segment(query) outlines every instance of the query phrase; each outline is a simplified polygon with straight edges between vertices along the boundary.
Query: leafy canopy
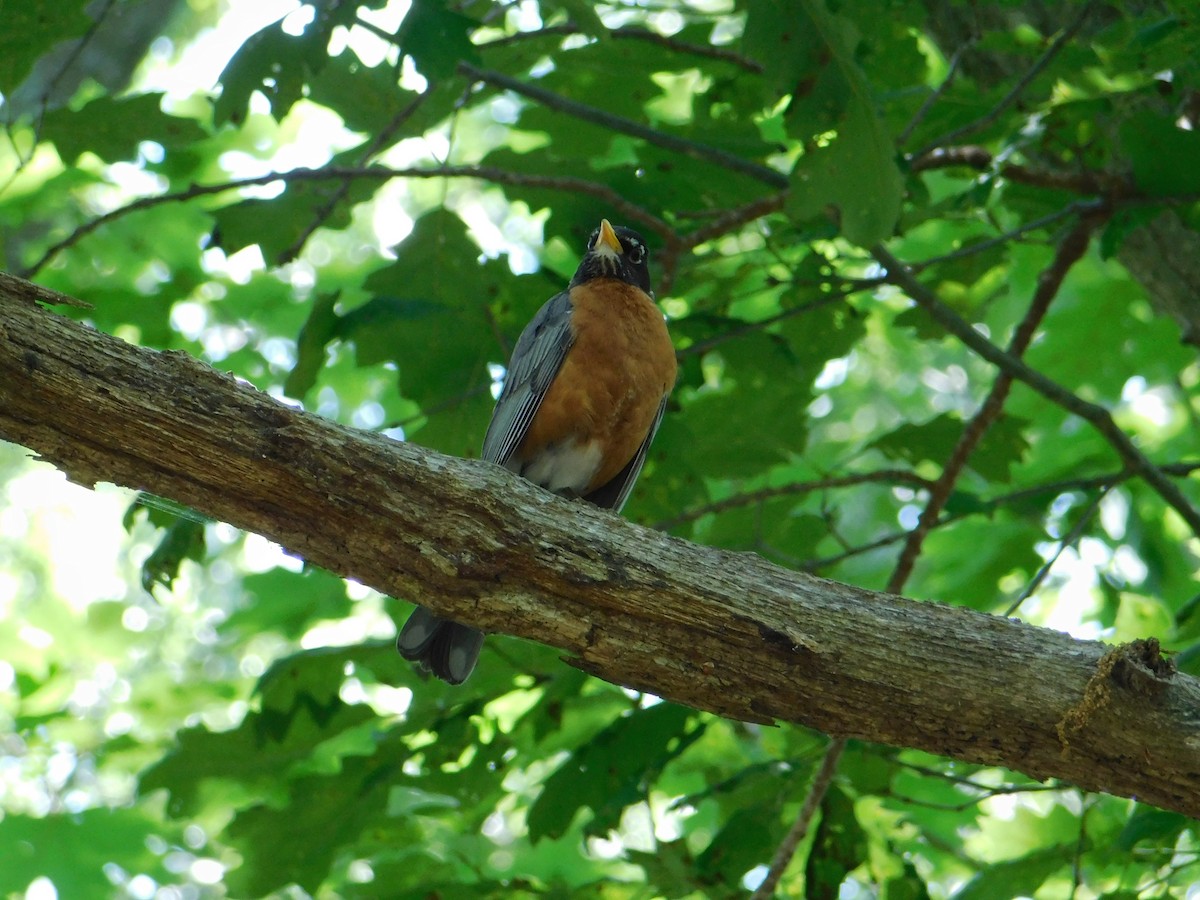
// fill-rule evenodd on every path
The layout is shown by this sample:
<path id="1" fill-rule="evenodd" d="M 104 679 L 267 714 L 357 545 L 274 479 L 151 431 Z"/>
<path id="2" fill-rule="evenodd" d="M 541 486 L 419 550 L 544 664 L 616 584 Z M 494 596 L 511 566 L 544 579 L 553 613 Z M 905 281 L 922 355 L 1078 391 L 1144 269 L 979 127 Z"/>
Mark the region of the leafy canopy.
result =
<path id="1" fill-rule="evenodd" d="M 1114 640 L 1158 635 L 1185 671 L 1200 671 L 1195 539 L 1182 512 L 1129 470 L 1109 441 L 1067 409 L 999 375 L 898 289 L 872 249 L 885 244 L 946 307 L 1079 398 L 1100 404 L 1194 503 L 1199 371 L 1195 357 L 1200 26 L 1185 0 L 1108 5 L 800 0 L 589 4 L 576 0 L 263 3 L 7 0 L 0 30 L 0 243 L 3 267 L 90 302 L 89 323 L 133 342 L 184 351 L 332 418 L 461 455 L 475 455 L 490 411 L 492 382 L 527 319 L 571 274 L 586 236 L 603 215 L 643 231 L 682 367 L 673 402 L 626 514 L 638 521 L 854 584 L 969 606 Z M 0 449 L 0 731 L 0 891 L 9 897 L 48 881 L 61 895 L 214 896 L 723 897 L 758 884 L 803 801 L 826 740 L 799 728 L 762 729 L 714 718 L 583 677 L 546 648 L 494 637 L 472 681 L 458 689 L 422 680 L 395 656 L 390 640 L 409 607 L 287 558 L 262 541 L 149 499 L 68 491 L 10 445 Z M 1200 876 L 1196 826 L 1176 814 L 898 748 L 852 744 L 781 886 L 810 897 L 1177 896 Z"/>

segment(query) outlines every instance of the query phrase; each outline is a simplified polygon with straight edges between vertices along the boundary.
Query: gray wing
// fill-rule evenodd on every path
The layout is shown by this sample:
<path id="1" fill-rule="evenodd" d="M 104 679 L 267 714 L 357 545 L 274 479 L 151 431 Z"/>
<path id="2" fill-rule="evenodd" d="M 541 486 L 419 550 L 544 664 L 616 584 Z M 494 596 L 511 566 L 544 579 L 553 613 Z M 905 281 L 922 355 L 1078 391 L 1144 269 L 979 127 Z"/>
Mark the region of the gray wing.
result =
<path id="1" fill-rule="evenodd" d="M 524 438 L 532 421 L 574 340 L 570 326 L 572 304 L 568 292 L 560 292 L 544 304 L 521 334 L 514 350 L 500 395 L 483 442 L 482 458 L 505 466 Z"/>
<path id="2" fill-rule="evenodd" d="M 648 450 L 655 436 L 664 415 L 669 395 L 663 398 L 655 418 L 644 440 L 628 464 L 611 480 L 585 496 L 584 499 L 598 506 L 620 512 L 628 497 L 643 467 Z"/>

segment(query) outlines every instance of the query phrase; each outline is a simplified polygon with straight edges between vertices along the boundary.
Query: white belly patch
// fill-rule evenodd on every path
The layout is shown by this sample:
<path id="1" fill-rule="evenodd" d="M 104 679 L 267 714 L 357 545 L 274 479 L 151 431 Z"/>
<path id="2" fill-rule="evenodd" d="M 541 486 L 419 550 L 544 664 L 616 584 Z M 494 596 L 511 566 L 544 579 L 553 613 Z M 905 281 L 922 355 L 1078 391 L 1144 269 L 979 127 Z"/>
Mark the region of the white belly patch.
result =
<path id="1" fill-rule="evenodd" d="M 521 473 L 524 477 L 553 492 L 579 495 L 585 491 L 601 465 L 601 450 L 598 442 L 591 441 L 584 444 L 571 440 L 548 446 L 539 453 L 537 458 L 525 467 Z"/>

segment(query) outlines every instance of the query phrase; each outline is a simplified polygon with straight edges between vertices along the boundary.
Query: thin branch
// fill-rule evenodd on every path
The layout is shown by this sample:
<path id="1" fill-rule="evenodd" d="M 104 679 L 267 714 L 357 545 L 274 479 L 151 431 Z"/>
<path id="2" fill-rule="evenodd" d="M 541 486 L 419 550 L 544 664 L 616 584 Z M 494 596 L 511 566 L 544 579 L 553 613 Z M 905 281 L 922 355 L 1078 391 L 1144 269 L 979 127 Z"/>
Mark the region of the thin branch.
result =
<path id="1" fill-rule="evenodd" d="M 1013 383 L 1013 374 L 1000 369 L 987 397 L 977 412 L 967 424 L 930 492 L 917 524 L 909 534 L 886 589 L 893 593 L 901 592 L 912 571 L 925 539 L 939 517 L 970 457 L 1000 415 Z M 1070 269 L 1086 252 L 1095 223 L 1091 218 L 1081 218 L 1063 240 L 1051 264 L 1041 275 L 1030 306 L 1014 333 L 1007 352 L 1015 359 L 1022 357 Z"/>
<path id="2" fill-rule="evenodd" d="M 906 144 L 912 133 L 925 118 L 933 107 L 941 98 L 951 85 L 960 67 L 962 56 L 974 41 L 968 41 L 957 48 L 949 62 L 948 68 L 945 76 L 940 83 L 929 95 L 901 132 L 896 141 L 896 147 L 902 147 Z"/>
<path id="3" fill-rule="evenodd" d="M 965 427 L 939 477 L 931 489 L 916 526 L 909 534 L 888 582 L 887 591 L 894 593 L 902 591 L 909 578 L 927 535 L 935 527 L 948 500 L 969 459 L 986 433 L 998 418 L 1011 388 L 1013 376 L 1005 370 L 1001 370 L 981 408 Z M 1053 262 L 1041 276 L 1029 309 L 1015 330 L 1008 352 L 1018 360 L 1028 347 L 1052 300 L 1058 292 L 1067 273 L 1086 251 L 1094 222 L 1082 217 L 1061 244 Z"/>
<path id="4" fill-rule="evenodd" d="M 1076 18 L 1063 30 L 1042 55 L 1017 82 L 1004 97 L 985 114 L 939 138 L 917 151 L 914 155 L 919 156 L 935 147 L 951 143 L 967 135 L 985 128 L 997 119 L 1003 111 L 1017 101 L 1033 81 L 1038 77 L 1082 27 L 1093 7 L 1094 3 L 1090 1 L 1084 4 Z"/>
<path id="5" fill-rule="evenodd" d="M 785 203 L 787 195 L 781 192 L 754 200 L 747 204 L 727 211 L 716 211 L 716 218 L 708 224 L 682 237 L 682 242 L 686 247 L 691 248 L 712 239 L 723 235 L 740 226 L 782 209 Z"/>
<path id="6" fill-rule="evenodd" d="M 681 260 L 688 248 L 683 244 L 678 235 L 673 232 L 666 240 L 664 247 L 657 253 L 656 258 L 659 273 L 655 296 L 662 297 L 669 295 L 673 287 Z"/>
<path id="7" fill-rule="evenodd" d="M 841 552 L 822 557 L 814 557 L 798 562 L 793 568 L 810 573 L 814 573 L 860 555 L 889 546 L 904 540 L 907 536 L 907 530 L 892 532 L 874 539 L 868 542 L 850 547 Z M 962 513 L 957 516 L 946 516 L 937 524 L 940 526 L 964 517 L 969 513 Z"/>
<path id="8" fill-rule="evenodd" d="M 731 340 L 760 331 L 770 326 L 813 311 L 835 303 L 840 303 L 849 291 L 833 294 L 787 309 L 767 318 L 740 325 L 705 341 L 695 342 L 677 353 L 682 358 L 703 354 Z"/>
<path id="9" fill-rule="evenodd" d="M 916 274 L 938 264 L 954 261 L 974 255 L 1008 243 L 1028 233 L 1045 228 L 1057 222 L 1075 215 L 1085 215 L 1098 212 L 1108 207 L 1105 200 L 1088 199 L 1074 202 L 1058 210 L 993 237 L 946 254 L 910 264 L 910 269 Z"/>
<path id="10" fill-rule="evenodd" d="M 668 134 L 635 121 L 561 96 L 545 89 L 496 71 L 480 69 L 465 62 L 459 62 L 458 71 L 470 78 L 519 94 L 557 111 L 648 142 L 691 158 L 711 163 L 730 171 L 745 175 L 778 190 L 787 189 L 789 182 L 787 176 L 772 168 L 754 163 L 715 147 Z"/>
<path id="11" fill-rule="evenodd" d="M 1060 792 L 1069 789 L 1059 785 L 1041 785 L 1035 784 L 1023 786 L 1004 786 L 985 790 L 982 796 L 971 798 L 959 803 L 941 803 L 923 800 L 893 791 L 889 792 L 888 796 L 896 801 L 928 809 L 956 813 L 962 812 L 988 799 L 998 796 L 1006 796 L 1030 793 Z"/>
<path id="12" fill-rule="evenodd" d="M 1130 196 L 1136 188 L 1128 177 L 1101 171 L 1068 171 L 1035 168 L 1015 163 L 1004 163 L 996 170 L 996 174 L 1010 181 L 1031 186 L 1089 195 L 1104 195 L 1112 199 Z M 964 167 L 983 172 L 993 168 L 995 158 L 991 151 L 981 145 L 961 145 L 946 147 L 937 147 L 911 159 L 910 170 L 915 173 L 939 169 Z"/>
<path id="13" fill-rule="evenodd" d="M 12 133 L 13 120 L 9 119 L 5 123 L 5 129 L 19 163 L 9 177 L 0 188 L 0 194 L 8 189 L 32 159 L 39 143 L 46 113 L 52 95 L 66 74 L 79 59 L 84 51 L 93 40 L 115 5 L 115 0 L 106 0 L 103 7 L 98 11 L 85 33 L 76 40 L 69 53 L 65 54 L 62 62 L 54 76 L 49 79 L 44 90 L 38 100 L 38 107 L 32 130 L 32 139 L 29 154 L 21 154 Z"/>
<path id="14" fill-rule="evenodd" d="M 895 764 L 918 774 L 940 779 L 952 783 L 984 792 L 994 790 L 993 786 L 983 784 L 965 776 L 959 775 L 929 766 L 916 763 L 899 758 L 894 758 Z M 1037 788 L 1058 789 L 1059 786 L 1037 784 Z M 1014 791 L 1021 786 L 1015 785 L 1009 785 Z"/>
<path id="15" fill-rule="evenodd" d="M 301 251 L 314 232 L 321 226 L 345 198 L 349 192 L 354 179 L 349 177 L 343 179 L 327 200 L 314 214 L 309 224 L 291 245 L 280 254 L 276 263 L 281 265 L 294 259 Z M 430 95 L 432 88 L 427 87 L 393 117 L 391 121 L 372 139 L 359 157 L 359 166 L 365 166 L 382 149 L 387 145 L 398 130 L 420 107 Z"/>
<path id="16" fill-rule="evenodd" d="M 820 805 L 836 773 L 838 763 L 846 746 L 846 740 L 842 738 L 833 738 L 829 745 L 811 785 L 799 815 L 777 850 L 766 876 L 752 896 L 751 900 L 769 900 L 773 895 L 799 844 L 803 840 Z"/>
<path id="17" fill-rule="evenodd" d="M 659 256 L 660 270 L 659 295 L 664 296 L 671 290 L 681 257 L 687 252 L 705 241 L 728 233 L 783 207 L 786 197 L 785 191 L 755 200 L 731 210 L 712 210 L 712 220 L 706 225 L 682 237 L 674 236 L 669 238 Z"/>
<path id="18" fill-rule="evenodd" d="M 1121 484 L 1135 475 L 1127 469 L 1108 475 L 1068 479 L 1013 491 L 982 502 L 976 508 L 942 515 L 934 527 L 939 528 L 976 515 L 990 516 L 995 511 L 1007 505 L 1050 494 L 1056 496 L 1066 491 L 1103 489 Z M 833 555 L 803 560 L 794 567 L 809 572 L 816 572 L 850 558 L 900 542 L 907 538 L 909 531 L 895 531 L 863 544 L 847 548 L 844 552 Z M 1196 471 L 1200 471 L 1200 462 L 1181 462 L 1159 466 L 1163 472 L 1174 477 L 1186 477 Z"/>
<path id="19" fill-rule="evenodd" d="M 1004 617 L 1013 616 L 1024 602 L 1036 592 L 1066 549 L 1078 543 L 1084 531 L 1113 485 L 1109 484 L 1101 488 L 1083 512 L 1071 532 L 1060 541 L 1054 555 L 1045 562 L 1019 595 L 1005 611 Z"/>
<path id="20" fill-rule="evenodd" d="M 719 513 L 785 496 L 801 496 L 818 491 L 871 483 L 894 484 L 904 484 L 927 489 L 934 483 L 910 471 L 901 469 L 885 469 L 793 483 L 732 496 L 723 500 L 693 508 L 650 526 L 660 530 L 667 530 L 696 520 L 706 515 Z"/>
<path id="21" fill-rule="evenodd" d="M 396 178 L 474 178 L 502 185 L 527 186 L 591 196 L 603 201 L 628 220 L 639 223 L 660 236 L 673 235 L 672 228 L 666 222 L 627 200 L 607 185 L 569 176 L 534 176 L 486 166 L 450 166 L 434 168 L 419 167 L 400 169 L 372 166 L 363 168 L 347 167 L 301 168 L 215 184 L 195 185 L 183 190 L 140 198 L 80 225 L 67 236 L 47 249 L 37 261 L 16 274 L 28 278 L 40 271 L 51 259 L 101 227 L 135 212 L 165 204 L 185 201 L 244 188 L 268 185 L 277 182 L 289 183 L 356 178 L 384 181 Z"/>
<path id="22" fill-rule="evenodd" d="M 917 525 L 910 533 L 888 583 L 887 592 L 900 593 L 909 577 L 926 536 L 934 526 L 969 458 L 1000 413 L 1012 384 L 1012 375 L 1001 369 L 988 397 L 977 414 L 966 427 L 937 481 L 931 488 Z M 1010 352 L 1018 359 L 1028 346 L 1049 305 L 1070 268 L 1086 252 L 1093 222 L 1082 218 L 1062 244 L 1054 261 L 1040 279 L 1028 312 L 1015 331 L 1010 347 Z M 799 838 L 790 833 L 780 847 L 767 878 L 777 882 L 808 826 L 803 810 L 792 832 L 799 832 Z M 805 804 L 805 811 L 821 803 L 845 744 L 835 740 L 826 758 L 823 769 L 828 768 L 828 776 L 823 782 L 819 777 L 815 780 Z"/>
<path id="23" fill-rule="evenodd" d="M 616 39 L 628 39 L 648 42 L 678 52 L 728 62 L 746 71 L 760 75 L 764 69 L 761 63 L 723 47 L 691 43 L 644 29 L 629 27 L 611 29 L 607 35 Z M 505 46 L 545 36 L 568 36 L 585 33 L 577 26 L 570 23 L 517 33 L 479 44 L 481 50 Z"/>
<path id="24" fill-rule="evenodd" d="M 979 355 L 1055 404 L 1087 421 L 1101 434 L 1133 472 L 1149 484 L 1185 521 L 1194 534 L 1200 535 L 1200 515 L 1175 484 L 1171 482 L 1163 470 L 1148 459 L 1116 424 L 1107 410 L 1097 404 L 1086 401 L 994 344 L 946 305 L 927 287 L 915 278 L 911 270 L 881 245 L 876 245 L 870 252 L 887 272 L 889 281 L 902 289 L 937 322 Z"/>

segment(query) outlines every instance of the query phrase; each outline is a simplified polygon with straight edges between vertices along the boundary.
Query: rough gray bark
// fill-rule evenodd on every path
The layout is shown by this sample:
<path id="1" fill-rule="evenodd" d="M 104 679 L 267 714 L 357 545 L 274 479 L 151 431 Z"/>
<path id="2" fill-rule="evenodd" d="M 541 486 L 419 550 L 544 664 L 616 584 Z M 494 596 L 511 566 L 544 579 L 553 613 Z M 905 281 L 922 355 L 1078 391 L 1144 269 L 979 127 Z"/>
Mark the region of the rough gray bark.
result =
<path id="1" fill-rule="evenodd" d="M 1143 287 L 1152 306 L 1157 313 L 1174 319 L 1181 329 L 1184 342 L 1200 347 L 1200 234 L 1186 226 L 1174 211 L 1166 211 L 1147 224 L 1132 230 L 1120 246 L 1116 257 Z"/>
<path id="2" fill-rule="evenodd" d="M 633 525 L 609 513 L 549 495 L 495 466 L 453 458 L 298 412 L 182 353 L 140 349 L 47 311 L 33 301 L 57 298 L 19 279 L 0 275 L 0 437 L 28 446 L 82 484 L 111 481 L 167 496 L 236 526 L 263 534 L 314 563 L 479 627 L 534 639 L 573 653 L 573 663 L 598 676 L 725 716 L 761 722 L 794 721 L 836 735 L 904 746 L 1068 781 L 1200 817 L 1200 680 L 1174 673 L 1151 641 L 1119 650 L 970 610 L 865 591 L 772 566 L 756 556 L 709 549 Z"/>

